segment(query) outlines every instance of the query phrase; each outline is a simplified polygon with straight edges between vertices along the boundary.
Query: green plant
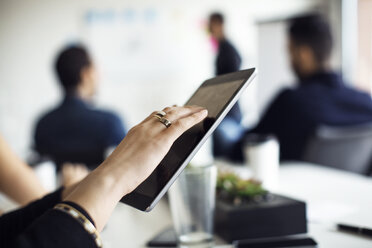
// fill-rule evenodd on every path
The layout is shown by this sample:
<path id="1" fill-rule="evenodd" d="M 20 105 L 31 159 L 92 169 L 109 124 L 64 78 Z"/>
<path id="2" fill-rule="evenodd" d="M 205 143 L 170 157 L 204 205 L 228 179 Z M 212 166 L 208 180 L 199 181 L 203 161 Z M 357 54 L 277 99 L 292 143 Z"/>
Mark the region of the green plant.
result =
<path id="1" fill-rule="evenodd" d="M 261 182 L 253 179 L 246 180 L 241 178 L 234 173 L 229 172 L 227 173 L 219 173 L 217 181 L 217 193 L 219 197 L 225 200 L 230 201 L 236 204 L 244 202 L 259 201 L 263 199 L 269 192 L 263 188 Z"/>

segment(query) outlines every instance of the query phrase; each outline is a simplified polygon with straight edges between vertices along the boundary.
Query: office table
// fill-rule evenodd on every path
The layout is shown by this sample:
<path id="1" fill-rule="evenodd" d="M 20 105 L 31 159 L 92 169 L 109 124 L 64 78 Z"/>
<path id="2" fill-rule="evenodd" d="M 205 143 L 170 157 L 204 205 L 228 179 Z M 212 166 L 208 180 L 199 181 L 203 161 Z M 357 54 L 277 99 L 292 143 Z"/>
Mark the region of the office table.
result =
<path id="1" fill-rule="evenodd" d="M 362 237 L 337 231 L 334 224 L 341 221 L 350 224 L 372 226 L 372 178 L 365 177 L 341 171 L 304 163 L 297 163 L 282 163 L 279 174 L 279 186 L 277 191 L 275 192 L 306 201 L 308 208 L 308 219 L 309 235 L 317 241 L 320 247 L 333 248 L 354 247 L 359 248 L 368 247 L 372 247 L 372 239 Z M 146 242 L 159 232 L 168 227 L 172 224 L 170 211 L 164 198 L 150 213 L 144 213 L 131 208 L 122 204 L 118 205 L 109 221 L 108 225 L 102 233 L 102 239 L 106 248 L 131 247 L 129 248 L 145 247 Z M 240 167 L 240 170 L 246 170 L 245 168 Z"/>

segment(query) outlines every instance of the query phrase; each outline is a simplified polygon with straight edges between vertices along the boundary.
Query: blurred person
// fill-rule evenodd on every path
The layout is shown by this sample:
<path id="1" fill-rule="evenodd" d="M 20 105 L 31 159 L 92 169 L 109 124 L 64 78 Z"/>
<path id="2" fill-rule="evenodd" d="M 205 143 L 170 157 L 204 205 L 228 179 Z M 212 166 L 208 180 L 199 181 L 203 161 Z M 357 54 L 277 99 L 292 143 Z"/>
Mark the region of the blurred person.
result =
<path id="1" fill-rule="evenodd" d="M 61 247 L 102 247 L 99 232 L 103 229 L 115 207 L 122 197 L 130 193 L 150 175 L 168 152 L 175 140 L 184 132 L 204 119 L 208 113 L 206 109 L 195 106 L 190 107 L 169 107 L 164 109 L 165 116 L 171 123 L 170 127 L 163 124 L 155 117 L 156 111 L 140 123 L 131 129 L 128 134 L 108 158 L 82 181 L 69 187 L 63 187 L 41 199 L 36 201 L 21 209 L 0 216 L 0 247 L 32 248 Z M 10 164 L 16 159 L 10 154 L 5 146 L 0 146 L 0 159 Z M 0 178 L 0 184 L 4 178 Z"/>
<path id="2" fill-rule="evenodd" d="M 275 98 L 269 106 L 256 127 L 252 130 L 248 131 L 246 135 L 250 133 L 265 134 L 275 134 L 280 142 L 280 152 L 281 160 L 301 160 L 308 141 L 311 136 L 320 125 L 337 126 L 344 126 L 368 123 L 372 122 L 372 103 L 371 96 L 347 86 L 340 75 L 331 69 L 330 60 L 333 44 L 333 39 L 328 22 L 321 15 L 314 14 L 306 16 L 294 18 L 290 21 L 288 28 L 288 50 L 292 69 L 297 78 L 297 87 L 283 89 Z M 242 154 L 243 138 L 237 145 L 234 153 L 230 155 L 236 159 L 243 160 Z"/>
<path id="3" fill-rule="evenodd" d="M 57 169 L 60 170 L 61 165 L 66 162 L 81 164 L 85 164 L 90 168 L 94 168 L 102 162 L 108 149 L 119 144 L 126 133 L 126 129 L 121 120 L 116 114 L 106 111 L 96 109 L 92 105 L 92 99 L 97 90 L 98 78 L 94 62 L 86 49 L 82 46 L 74 46 L 63 49 L 58 55 L 55 64 L 55 71 L 64 94 L 64 99 L 57 107 L 42 116 L 37 122 L 34 137 L 35 150 L 43 157 L 51 158 L 57 165 Z"/>
<path id="4" fill-rule="evenodd" d="M 215 74 L 218 75 L 239 71 L 241 64 L 241 57 L 235 48 L 226 37 L 224 26 L 224 16 L 220 13 L 211 13 L 209 20 L 209 31 L 213 40 L 217 46 L 218 50 L 215 63 Z M 223 157 L 226 153 L 230 153 L 234 143 L 242 137 L 244 129 L 241 125 L 242 115 L 240 108 L 239 103 L 236 103 L 213 134 L 213 154 L 217 157 Z"/>

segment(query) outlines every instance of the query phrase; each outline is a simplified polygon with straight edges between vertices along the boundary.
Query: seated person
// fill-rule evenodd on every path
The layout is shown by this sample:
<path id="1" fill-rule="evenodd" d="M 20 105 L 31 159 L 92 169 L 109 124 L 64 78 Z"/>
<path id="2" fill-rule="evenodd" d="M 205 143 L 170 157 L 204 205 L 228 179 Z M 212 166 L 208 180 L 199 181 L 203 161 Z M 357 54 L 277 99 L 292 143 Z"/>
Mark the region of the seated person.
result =
<path id="1" fill-rule="evenodd" d="M 97 84 L 97 73 L 92 60 L 86 49 L 82 46 L 68 47 L 58 55 L 55 65 L 55 70 L 61 85 L 64 91 L 64 98 L 60 105 L 47 113 L 37 122 L 34 138 L 36 151 L 43 157 L 48 157 L 54 161 L 59 169 L 64 162 L 79 163 L 84 164 L 91 168 L 95 167 L 103 161 L 108 148 L 118 145 L 126 133 L 125 128 L 119 117 L 113 113 L 93 108 L 91 104 L 92 98 L 96 92 Z"/>
<path id="2" fill-rule="evenodd" d="M 221 75 L 233 72 L 239 71 L 241 64 L 241 57 L 233 45 L 227 40 L 224 29 L 224 16 L 220 13 L 212 13 L 209 18 L 209 31 L 213 39 L 217 42 L 218 48 L 218 53 L 216 59 L 216 75 Z M 213 135 L 213 153 L 216 157 L 223 155 L 226 151 L 231 149 L 233 144 L 240 139 L 244 132 L 243 128 L 241 125 L 242 115 L 239 104 L 236 103 L 215 131 Z"/>
<path id="3" fill-rule="evenodd" d="M 247 133 L 272 134 L 277 135 L 280 145 L 280 155 L 282 160 L 301 160 L 309 138 L 319 125 L 340 126 L 354 125 L 372 122 L 372 100 L 370 95 L 358 91 L 347 86 L 340 75 L 332 71 L 329 63 L 332 47 L 332 37 L 329 24 L 319 15 L 312 15 L 306 17 L 296 18 L 291 21 L 288 31 L 289 51 L 292 69 L 298 80 L 297 87 L 282 90 L 276 98 L 271 103 L 256 127 Z M 236 146 L 233 154 L 229 154 L 233 159 L 243 160 L 242 151 L 244 137 Z"/>

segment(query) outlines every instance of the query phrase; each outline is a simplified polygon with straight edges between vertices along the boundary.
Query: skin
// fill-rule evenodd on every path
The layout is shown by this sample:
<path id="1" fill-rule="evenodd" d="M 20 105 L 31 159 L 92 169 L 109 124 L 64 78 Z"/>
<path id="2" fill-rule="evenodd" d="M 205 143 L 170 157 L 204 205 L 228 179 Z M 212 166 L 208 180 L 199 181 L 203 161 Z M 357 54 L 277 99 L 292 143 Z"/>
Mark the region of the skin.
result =
<path id="1" fill-rule="evenodd" d="M 89 174 L 89 170 L 84 164 L 80 164 L 64 163 L 62 166 L 62 185 L 65 186 L 69 186 L 81 181 L 83 179 Z"/>
<path id="2" fill-rule="evenodd" d="M 81 80 L 79 83 L 77 89 L 76 87 L 76 92 L 78 96 L 82 99 L 86 101 L 91 101 L 94 96 L 97 92 L 98 82 L 99 81 L 98 77 L 98 73 L 96 68 L 94 64 L 91 65 L 86 67 L 82 69 L 80 76 Z"/>
<path id="3" fill-rule="evenodd" d="M 208 26 L 209 31 L 212 37 L 219 41 L 224 40 L 225 38 L 224 28 L 223 23 L 214 20 L 210 20 Z"/>
<path id="4" fill-rule="evenodd" d="M 305 45 L 297 44 L 289 37 L 288 44 L 288 50 L 290 57 L 290 61 L 292 69 L 298 78 L 305 78 L 314 74 L 320 71 L 326 71 L 330 70 L 330 64 L 329 60 L 321 62 L 317 60 L 313 51 L 309 46 Z"/>
<path id="5" fill-rule="evenodd" d="M 30 202 L 39 198 L 46 194 L 47 192 L 40 183 L 32 169 L 26 164 L 16 156 L 16 155 L 6 143 L 4 139 L 0 135 L 0 191 L 5 194 L 20 205 L 25 205 Z"/>
<path id="6" fill-rule="evenodd" d="M 207 110 L 194 106 L 192 107 L 171 107 L 163 109 L 167 113 L 166 118 L 172 122 L 171 126 L 167 128 L 155 118 L 153 113 L 140 123 L 131 129 L 123 140 L 114 151 L 102 164 L 79 183 L 67 188 L 63 194 L 64 200 L 75 202 L 85 209 L 93 219 L 96 224 L 97 230 L 101 231 L 107 222 L 116 205 L 122 197 L 131 192 L 150 175 L 166 154 L 175 140 L 184 132 L 191 127 L 203 120 L 207 115 Z"/>

